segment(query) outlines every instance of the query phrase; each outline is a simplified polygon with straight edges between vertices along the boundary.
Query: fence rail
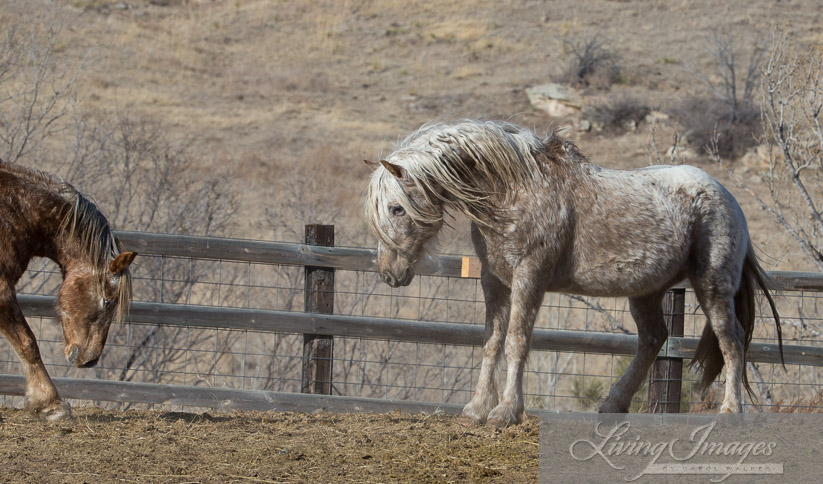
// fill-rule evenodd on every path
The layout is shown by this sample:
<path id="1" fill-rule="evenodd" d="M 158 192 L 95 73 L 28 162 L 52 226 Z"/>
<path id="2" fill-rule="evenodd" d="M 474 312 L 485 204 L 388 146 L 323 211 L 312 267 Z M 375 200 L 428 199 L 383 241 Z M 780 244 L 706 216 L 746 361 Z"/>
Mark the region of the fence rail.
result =
<path id="1" fill-rule="evenodd" d="M 483 343 L 484 326 L 475 324 L 413 321 L 409 320 L 301 312 L 184 305 L 180 304 L 133 302 L 127 320 L 132 323 L 289 333 L 300 333 L 426 343 L 478 346 Z M 608 333 L 602 332 L 534 329 L 531 348 L 537 350 L 603 354 L 635 355 L 637 335 Z M 823 347 L 783 345 L 785 364 L 823 366 Z M 26 316 L 55 317 L 55 297 L 19 294 L 18 299 L 21 308 Z M 665 346 L 661 349 L 659 357 L 691 359 L 699 340 L 683 337 L 669 337 Z M 777 344 L 752 343 L 747 354 L 747 362 L 781 363 Z"/>
<path id="2" fill-rule="evenodd" d="M 315 266 L 339 269 L 377 272 L 376 250 L 363 248 L 327 247 L 314 245 L 209 237 L 176 235 L 128 231 L 116 231 L 117 236 L 127 249 L 146 254 L 233 261 L 271 263 L 300 266 Z M 474 258 L 455 255 L 440 255 L 435 257 L 421 260 L 415 268 L 416 274 L 449 277 L 464 277 L 479 278 L 477 271 L 467 271 L 468 267 L 474 266 Z M 789 291 L 823 291 L 823 274 L 808 272 L 784 271 L 770 271 L 770 289 Z M 674 287 L 688 287 L 684 281 Z"/>
<path id="3" fill-rule="evenodd" d="M 63 398 L 172 406 L 205 407 L 228 411 L 235 410 L 309 412 L 317 411 L 346 412 L 391 412 L 399 409 L 412 413 L 429 413 L 440 412 L 457 415 L 463 407 L 457 404 L 405 401 L 397 400 L 295 393 L 246 390 L 178 385 L 142 383 L 84 379 L 53 378 L 55 385 Z M 24 376 L 13 375 L 0 375 L 0 394 L 22 396 L 26 393 Z"/>
<path id="4" fill-rule="evenodd" d="M 127 318 L 128 323 L 184 328 L 209 328 L 218 330 L 317 335 L 346 338 L 463 346 L 478 346 L 483 344 L 484 327 L 478 324 L 420 321 L 405 319 L 277 310 L 139 301 L 134 301 Z M 403 408 L 410 411 L 440 409 L 450 412 L 460 408 L 456 405 L 369 398 L 314 396 L 289 393 L 159 384 L 60 378 L 55 378 L 59 389 L 66 397 L 91 400 L 164 404 L 231 409 L 295 409 L 302 404 L 304 410 L 320 408 L 342 410 Z M 347 271 L 376 272 L 376 250 L 339 247 L 120 231 L 116 234 L 127 249 L 154 256 L 337 269 Z M 637 335 L 604 332 L 537 328 L 532 336 L 532 349 L 568 353 L 624 355 L 635 355 Z M 444 255 L 422 261 L 415 270 L 419 275 L 468 279 L 477 277 L 477 259 L 462 256 Z M 782 291 L 823 291 L 823 274 L 797 272 L 771 272 L 772 289 Z M 787 344 L 783 348 L 786 365 L 823 366 L 823 347 Z M 54 318 L 55 297 L 48 295 L 19 294 L 17 298 L 26 317 Z M 692 358 L 698 339 L 671 335 L 658 357 L 663 360 L 676 362 Z M 748 362 L 781 363 L 777 344 L 753 341 L 746 356 Z M 21 395 L 24 389 L 22 377 L 0 374 L 0 394 Z"/>

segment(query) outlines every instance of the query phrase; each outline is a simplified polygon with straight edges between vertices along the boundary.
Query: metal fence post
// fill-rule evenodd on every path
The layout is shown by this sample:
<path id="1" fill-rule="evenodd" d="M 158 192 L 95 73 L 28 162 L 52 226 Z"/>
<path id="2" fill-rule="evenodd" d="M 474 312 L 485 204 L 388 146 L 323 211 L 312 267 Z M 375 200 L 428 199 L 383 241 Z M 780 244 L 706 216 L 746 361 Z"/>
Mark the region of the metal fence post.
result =
<path id="1" fill-rule="evenodd" d="M 680 408 L 683 358 L 659 357 L 653 364 L 650 372 L 648 393 L 649 405 L 649 413 L 680 413 Z M 684 333 L 685 289 L 677 288 L 669 291 L 666 295 L 663 302 L 663 310 L 669 335 L 682 337 Z"/>
<path id="2" fill-rule="evenodd" d="M 301 392 L 330 395 L 332 388 L 333 336 L 310 334 L 304 334 Z M 305 312 L 333 314 L 334 290 L 334 269 L 330 268 L 311 266 L 305 266 Z M 305 226 L 305 241 L 306 245 L 334 246 L 334 225 L 328 225 L 311 224 Z"/>

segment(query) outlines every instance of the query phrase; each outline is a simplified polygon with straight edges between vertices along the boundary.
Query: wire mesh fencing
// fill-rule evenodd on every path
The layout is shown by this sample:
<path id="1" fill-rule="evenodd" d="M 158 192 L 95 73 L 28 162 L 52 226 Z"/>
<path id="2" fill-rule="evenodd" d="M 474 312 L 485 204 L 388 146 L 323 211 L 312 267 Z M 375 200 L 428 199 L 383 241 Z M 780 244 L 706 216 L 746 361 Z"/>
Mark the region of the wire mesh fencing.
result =
<path id="1" fill-rule="evenodd" d="M 94 369 L 75 369 L 64 359 L 62 331 L 58 322 L 46 317 L 29 317 L 50 376 L 61 377 L 281 392 L 301 392 L 303 365 L 303 334 L 265 330 L 204 327 L 195 321 L 185 325 L 127 323 L 113 325 L 103 357 Z M 334 336 L 330 393 L 336 395 L 424 402 L 465 404 L 472 397 L 483 353 L 480 346 L 361 337 Z M 305 301 L 305 267 L 277 262 L 250 262 L 142 253 L 133 267 L 134 301 L 181 305 L 293 312 L 303 311 Z M 410 286 L 392 290 L 370 270 L 335 270 L 334 314 L 406 321 L 482 325 L 486 314 L 479 279 L 444 276 L 417 276 Z M 632 355 L 538 350 L 530 352 L 524 384 L 527 407 L 567 411 L 593 411 L 628 366 Z M 745 411 L 820 411 L 822 366 L 749 362 L 748 370 L 754 393 L 745 396 Z M 630 334 L 637 333 L 625 298 L 593 298 L 546 293 L 535 328 L 585 333 Z M 813 291 L 775 293 L 782 321 L 784 344 L 823 347 L 820 293 Z M 703 393 L 699 387 L 699 374 L 683 368 L 680 411 L 715 412 L 723 398 L 722 378 Z M 60 282 L 59 269 L 49 261 L 36 260 L 17 290 L 22 293 L 55 295 Z M 684 337 L 699 338 L 706 320 L 691 291 L 686 291 Z M 752 345 L 777 342 L 775 326 L 767 305 L 759 309 Z M 23 374 L 16 355 L 4 340 L 0 341 L 0 374 Z M 635 396 L 631 411 L 648 411 L 648 391 L 645 385 Z M 132 402 L 99 402 L 100 406 L 127 408 L 138 405 Z M 20 406 L 23 398 L 6 396 L 5 405 Z M 497 380 L 504 381 L 505 357 Z"/>

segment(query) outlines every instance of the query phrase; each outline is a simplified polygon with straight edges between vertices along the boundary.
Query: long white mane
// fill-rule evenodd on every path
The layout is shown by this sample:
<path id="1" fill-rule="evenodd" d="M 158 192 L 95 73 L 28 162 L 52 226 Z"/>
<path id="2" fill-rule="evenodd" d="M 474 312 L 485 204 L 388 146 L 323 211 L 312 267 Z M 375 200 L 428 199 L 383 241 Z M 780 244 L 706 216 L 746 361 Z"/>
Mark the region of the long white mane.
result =
<path id="1" fill-rule="evenodd" d="M 386 200 L 396 201 L 417 223 L 432 224 L 441 222 L 444 214 L 442 208 L 444 203 L 481 225 L 488 225 L 495 209 L 489 202 L 493 196 L 509 192 L 511 188 L 536 177 L 540 170 L 534 154 L 545 150 L 546 143 L 531 131 L 507 122 L 495 121 L 462 120 L 454 123 L 441 123 L 425 125 L 404 139 L 385 161 L 405 168 L 407 180 L 401 181 L 384 168 L 378 167 L 372 175 L 369 185 L 366 207 L 366 213 L 373 231 L 382 241 L 393 245 L 388 235 L 381 230 L 379 220 L 389 217 Z M 423 196 L 425 203 L 414 203 L 408 196 L 403 184 L 414 185 Z"/>

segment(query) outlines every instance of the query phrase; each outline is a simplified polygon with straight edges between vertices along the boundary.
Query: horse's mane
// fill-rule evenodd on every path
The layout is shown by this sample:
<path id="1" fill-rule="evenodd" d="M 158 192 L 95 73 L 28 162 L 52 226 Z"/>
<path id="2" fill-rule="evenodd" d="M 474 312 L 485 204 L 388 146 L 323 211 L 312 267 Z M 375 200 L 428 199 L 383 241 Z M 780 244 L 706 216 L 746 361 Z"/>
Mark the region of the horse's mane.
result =
<path id="1" fill-rule="evenodd" d="M 124 249 L 113 233 L 108 221 L 95 202 L 77 190 L 74 186 L 58 177 L 35 169 L 0 161 L 0 170 L 7 172 L 58 196 L 66 205 L 60 227 L 55 237 L 76 245 L 84 256 L 91 261 L 96 275 L 107 274 L 110 262 Z M 116 297 L 118 304 L 116 319 L 122 322 L 131 297 L 131 279 L 129 270 L 125 270 L 118 279 Z"/>
<path id="2" fill-rule="evenodd" d="M 408 178 L 406 182 L 416 185 L 427 199 L 425 206 L 415 205 L 404 193 L 402 185 L 387 169 L 377 168 L 371 177 L 367 202 L 367 212 L 373 231 L 385 242 L 391 244 L 390 238 L 380 228 L 379 220 L 387 216 L 385 203 L 380 203 L 380 198 L 388 196 L 400 203 L 412 219 L 422 223 L 432 224 L 442 222 L 443 212 L 436 209 L 444 202 L 456 209 L 478 224 L 485 226 L 494 218 L 499 216 L 491 202 L 494 196 L 509 193 L 513 187 L 533 179 L 540 174 L 540 160 L 535 156 L 541 152 L 551 159 L 560 158 L 564 149 L 563 143 L 551 133 L 543 140 L 530 130 L 502 121 L 463 120 L 453 123 L 440 123 L 425 125 L 404 139 L 385 160 L 405 168 Z"/>

